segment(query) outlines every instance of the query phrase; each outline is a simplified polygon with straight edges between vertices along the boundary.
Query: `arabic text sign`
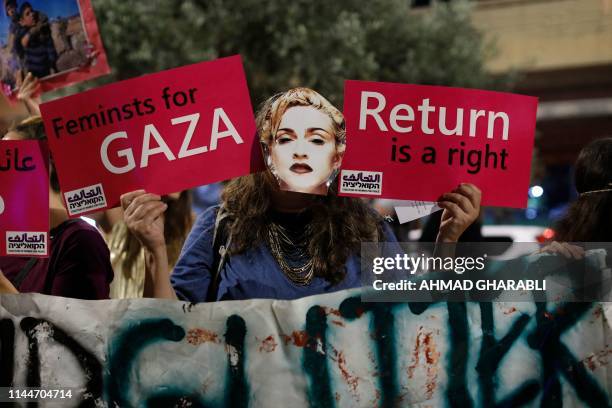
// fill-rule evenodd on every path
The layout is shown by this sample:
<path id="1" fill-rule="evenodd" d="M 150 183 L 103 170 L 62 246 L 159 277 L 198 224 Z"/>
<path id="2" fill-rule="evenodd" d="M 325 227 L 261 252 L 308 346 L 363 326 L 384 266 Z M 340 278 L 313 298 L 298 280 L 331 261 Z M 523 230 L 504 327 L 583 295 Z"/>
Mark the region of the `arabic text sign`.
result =
<path id="1" fill-rule="evenodd" d="M 48 256 L 49 205 L 48 154 L 46 143 L 32 140 L 25 141 L 0 141 L 0 256 L 8 255 L 21 256 Z"/>
<path id="2" fill-rule="evenodd" d="M 120 82 L 43 104 L 41 108 L 66 205 L 71 216 L 88 213 L 117 206 L 121 194 L 141 188 L 157 194 L 166 194 L 205 184 L 245 175 L 263 168 L 250 98 L 240 57 L 234 56 L 213 61 L 200 63 Z"/>
<path id="3" fill-rule="evenodd" d="M 440 195 L 453 189 L 461 182 L 471 182 L 483 190 L 483 205 L 521 207 L 526 205 L 535 127 L 537 98 L 505 93 L 454 88 L 359 81 L 345 82 L 345 114 L 348 143 L 339 182 L 341 195 L 432 201 L 436 201 Z"/>

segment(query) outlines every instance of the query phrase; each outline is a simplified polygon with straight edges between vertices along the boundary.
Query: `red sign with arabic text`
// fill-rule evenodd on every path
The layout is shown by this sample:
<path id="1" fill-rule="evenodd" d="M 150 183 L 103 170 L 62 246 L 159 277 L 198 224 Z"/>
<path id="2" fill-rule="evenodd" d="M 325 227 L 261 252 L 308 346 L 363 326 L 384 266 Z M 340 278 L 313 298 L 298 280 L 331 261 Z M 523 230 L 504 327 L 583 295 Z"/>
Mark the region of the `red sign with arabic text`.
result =
<path id="1" fill-rule="evenodd" d="M 482 204 L 492 206 L 525 207 L 527 202 L 537 107 L 537 99 L 533 97 L 496 92 L 455 88 L 360 81 L 345 81 L 344 111 L 347 135 L 347 146 L 339 181 L 339 195 L 430 201 L 436 201 L 441 194 L 453 190 L 459 183 L 468 182 L 476 185 L 483 191 Z"/>
<path id="2" fill-rule="evenodd" d="M 41 108 L 52 153 L 57 168 L 63 195 L 70 215 L 75 216 L 118 206 L 120 194 L 139 189 L 159 194 L 168 194 L 201 185 L 245 175 L 264 168 L 256 135 L 255 123 L 245 76 L 240 57 L 234 56 L 209 62 L 204 62 L 123 81 L 43 104 Z"/>
<path id="3" fill-rule="evenodd" d="M 31 140 L 21 141 L 14 141 L 0 140 L 0 256 L 25 256 L 46 257 L 49 253 L 49 187 L 48 164 L 48 150 L 45 142 Z"/>

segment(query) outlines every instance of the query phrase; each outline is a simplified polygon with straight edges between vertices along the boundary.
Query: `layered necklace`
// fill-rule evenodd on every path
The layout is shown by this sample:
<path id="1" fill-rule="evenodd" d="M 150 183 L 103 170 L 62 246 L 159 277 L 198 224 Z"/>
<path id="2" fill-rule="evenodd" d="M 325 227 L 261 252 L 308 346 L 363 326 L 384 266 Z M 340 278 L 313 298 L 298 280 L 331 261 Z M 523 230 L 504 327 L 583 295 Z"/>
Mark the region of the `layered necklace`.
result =
<path id="1" fill-rule="evenodd" d="M 308 244 L 310 240 L 312 230 L 309 222 L 299 233 L 293 234 L 285 227 L 274 222 L 270 222 L 268 230 L 267 239 L 272 254 L 279 265 L 283 273 L 294 283 L 298 285 L 303 286 L 310 284 L 314 275 L 312 258 L 308 252 Z"/>

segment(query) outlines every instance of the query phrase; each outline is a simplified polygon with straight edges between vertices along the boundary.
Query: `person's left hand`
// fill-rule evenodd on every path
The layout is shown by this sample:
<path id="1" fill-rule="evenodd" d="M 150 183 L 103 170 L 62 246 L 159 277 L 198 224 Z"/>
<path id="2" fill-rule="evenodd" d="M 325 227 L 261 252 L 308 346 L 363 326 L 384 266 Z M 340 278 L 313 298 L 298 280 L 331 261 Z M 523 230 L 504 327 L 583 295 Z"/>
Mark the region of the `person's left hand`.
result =
<path id="1" fill-rule="evenodd" d="M 480 212 L 481 192 L 476 186 L 470 183 L 461 183 L 458 187 L 448 193 L 443 194 L 439 199 L 437 205 L 443 209 L 443 213 L 437 239 L 438 242 L 457 242 L 462 233 L 478 218 Z"/>

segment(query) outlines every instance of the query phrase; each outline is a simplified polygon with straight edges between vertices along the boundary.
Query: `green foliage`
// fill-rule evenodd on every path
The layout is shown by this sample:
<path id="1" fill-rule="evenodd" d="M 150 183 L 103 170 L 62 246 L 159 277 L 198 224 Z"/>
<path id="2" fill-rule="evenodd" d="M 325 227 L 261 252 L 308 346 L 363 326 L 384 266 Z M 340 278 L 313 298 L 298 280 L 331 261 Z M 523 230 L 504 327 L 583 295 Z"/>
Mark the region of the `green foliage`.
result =
<path id="1" fill-rule="evenodd" d="M 92 83 L 101 84 L 192 63 L 235 54 L 242 55 L 254 104 L 258 104 L 270 95 L 294 86 L 313 87 L 338 105 L 342 102 L 343 83 L 345 79 L 355 79 L 500 89 L 508 78 L 494 78 L 484 71 L 484 59 L 490 55 L 491 47 L 483 43 L 482 36 L 471 26 L 468 3 L 439 4 L 424 12 L 411 10 L 409 0 L 337 0 L 333 1 L 311 0 L 243 0 L 239 1 L 209 0 L 156 0 L 150 1 L 94 0 L 93 4 L 113 72 L 111 76 Z M 78 86 L 79 90 L 90 87 L 90 83 Z"/>

